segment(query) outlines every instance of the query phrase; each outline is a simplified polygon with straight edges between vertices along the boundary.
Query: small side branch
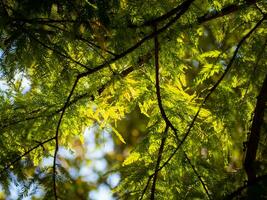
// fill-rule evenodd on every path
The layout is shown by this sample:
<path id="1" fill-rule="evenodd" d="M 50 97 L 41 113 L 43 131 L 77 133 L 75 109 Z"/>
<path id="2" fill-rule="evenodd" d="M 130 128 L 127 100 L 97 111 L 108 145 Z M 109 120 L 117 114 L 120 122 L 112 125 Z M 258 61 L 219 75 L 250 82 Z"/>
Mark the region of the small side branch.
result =
<path id="1" fill-rule="evenodd" d="M 45 47 L 45 48 L 50 50 L 62 57 L 69 60 L 74 63 L 75 63 L 80 66 L 86 69 L 87 70 L 89 70 L 89 68 L 85 65 L 78 61 L 74 59 L 70 56 L 65 54 L 54 48 L 50 46 L 49 46 L 43 42 L 41 41 L 28 31 L 25 28 L 24 30 L 31 38 L 42 46 Z"/>
<path id="2" fill-rule="evenodd" d="M 212 199 L 209 193 L 208 189 L 206 185 L 202 179 L 202 178 L 197 171 L 195 167 L 192 163 L 188 156 L 187 155 L 185 151 L 184 153 L 185 157 L 190 166 L 195 174 L 199 180 L 203 188 L 204 189 L 207 196 L 209 200 L 210 200 Z"/>
<path id="3" fill-rule="evenodd" d="M 43 147 L 43 145 L 51 141 L 56 139 L 57 138 L 54 137 L 50 138 L 42 142 L 40 142 L 36 145 L 21 155 L 12 161 L 7 165 L 0 171 L 0 175 L 2 174 L 12 166 L 18 162 L 24 157 L 29 154 L 36 149 L 40 147 Z"/>
<path id="4" fill-rule="evenodd" d="M 151 190 L 151 194 L 150 199 L 153 200 L 155 199 L 156 184 L 158 173 L 159 172 L 158 169 L 159 168 L 162 157 L 165 144 L 167 136 L 169 126 L 167 125 L 164 131 L 160 146 L 157 159 L 156 165 L 154 173 L 152 185 Z"/>

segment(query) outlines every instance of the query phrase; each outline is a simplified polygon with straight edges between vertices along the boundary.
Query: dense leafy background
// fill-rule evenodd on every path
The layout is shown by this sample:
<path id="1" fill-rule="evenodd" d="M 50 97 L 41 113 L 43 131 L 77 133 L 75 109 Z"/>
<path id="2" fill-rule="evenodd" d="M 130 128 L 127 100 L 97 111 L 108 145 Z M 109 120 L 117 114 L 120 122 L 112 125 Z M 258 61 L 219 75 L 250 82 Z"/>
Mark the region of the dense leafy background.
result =
<path id="1" fill-rule="evenodd" d="M 93 198 L 89 193 L 104 185 L 111 188 L 116 199 L 220 199 L 225 198 L 266 199 L 267 144 L 266 144 L 267 60 L 266 48 L 267 42 L 267 1 L 224 0 L 220 1 L 202 0 L 76 0 L 72 1 L 42 0 L 0 0 L 0 52 L 1 56 L 0 81 L 0 131 L 0 164 L 2 199 L 22 198 L 31 197 L 35 199 L 82 199 Z M 97 160 L 106 164 L 94 167 Z M 112 177 L 116 176 L 119 183 L 112 183 Z M 256 150 L 256 157 L 248 154 Z M 12 196 L 16 189 L 19 197 Z M 87 179 L 82 174 L 83 169 Z"/>

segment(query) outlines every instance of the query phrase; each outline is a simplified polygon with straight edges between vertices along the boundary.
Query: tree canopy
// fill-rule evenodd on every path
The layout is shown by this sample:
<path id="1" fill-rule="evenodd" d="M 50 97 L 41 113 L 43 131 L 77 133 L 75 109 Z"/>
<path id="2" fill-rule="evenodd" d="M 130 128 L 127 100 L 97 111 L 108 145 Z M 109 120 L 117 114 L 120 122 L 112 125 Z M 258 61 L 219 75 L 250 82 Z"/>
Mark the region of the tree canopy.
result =
<path id="1" fill-rule="evenodd" d="M 97 188 L 100 183 L 108 184 L 107 178 L 112 172 L 120 175 L 119 183 L 111 187 L 116 199 L 267 199 L 267 108 L 267 2 L 263 0 L 125 0 L 0 0 L 0 96 L 1 100 L 0 105 L 0 182 L 2 199 L 12 199 L 12 183 L 19 189 L 19 200 L 28 197 L 35 199 L 88 199 L 89 192 Z M 104 153 L 101 158 L 108 163 L 108 170 L 104 173 L 100 173 L 95 183 L 71 176 L 71 171 L 85 163 L 86 148 L 104 149 L 108 139 L 114 146 L 112 153 Z M 94 144 L 85 145 L 84 131 L 93 136 Z M 68 159 L 59 152 L 63 149 L 74 154 L 76 159 Z M 90 166 L 94 162 L 89 159 L 86 166 Z M 50 159 L 50 164 L 44 161 Z"/>

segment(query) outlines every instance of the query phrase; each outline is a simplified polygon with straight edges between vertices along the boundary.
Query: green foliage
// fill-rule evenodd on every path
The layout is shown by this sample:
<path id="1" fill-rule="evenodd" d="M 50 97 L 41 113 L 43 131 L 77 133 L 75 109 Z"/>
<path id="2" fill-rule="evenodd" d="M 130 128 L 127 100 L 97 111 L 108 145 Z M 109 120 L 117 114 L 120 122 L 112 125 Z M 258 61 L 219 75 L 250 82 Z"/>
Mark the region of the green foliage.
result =
<path id="1" fill-rule="evenodd" d="M 9 0 L 2 0 L 0 10 L 0 110 L 0 182 L 3 194 L 0 190 L 0 199 L 6 198 L 10 193 L 9 187 L 14 181 L 22 189 L 19 197 L 28 196 L 38 199 L 85 199 L 90 191 L 97 189 L 99 185 L 105 183 L 108 175 L 100 172 L 96 184 L 85 182 L 81 177 L 73 178 L 70 172 L 72 164 L 76 169 L 85 159 L 83 147 L 83 134 L 87 127 L 97 127 L 94 131 L 97 148 L 102 147 L 101 132 L 107 132 L 112 135 L 112 139 L 115 146 L 113 152 L 102 156 L 107 160 L 109 172 L 119 172 L 121 180 L 117 187 L 113 188 L 114 197 L 121 199 L 222 199 L 243 185 L 248 175 L 244 168 L 244 158 L 247 154 L 245 145 L 251 133 L 251 125 L 254 120 L 255 110 L 267 71 L 267 26 L 267 5 L 265 1 L 225 0 L 221 1 L 199 0 L 91 0 L 60 1 L 28 0 L 23 1 Z M 266 107 L 258 144 L 257 155 L 253 162 L 258 177 L 266 174 L 267 161 L 266 130 Z M 65 159 L 57 153 L 58 146 L 80 153 L 75 161 Z M 264 198 L 264 181 L 254 182 L 249 182 L 255 191 L 259 190 L 259 198 Z M 250 184 L 233 197 L 251 197 Z M 44 159 L 52 158 L 55 162 L 47 167 L 43 165 Z M 36 196 L 39 187 L 45 192 L 40 197 Z M 159 70 L 157 71 L 157 54 L 159 61 Z M 159 43 L 159 49 L 155 44 L 157 39 Z"/>

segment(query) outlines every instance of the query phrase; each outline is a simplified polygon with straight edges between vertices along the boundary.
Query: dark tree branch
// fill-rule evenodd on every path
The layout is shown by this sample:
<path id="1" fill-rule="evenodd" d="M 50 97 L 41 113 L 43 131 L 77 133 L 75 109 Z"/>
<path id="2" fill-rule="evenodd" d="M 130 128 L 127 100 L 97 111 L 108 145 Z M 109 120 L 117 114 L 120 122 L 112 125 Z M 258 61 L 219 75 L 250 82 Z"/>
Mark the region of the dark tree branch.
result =
<path id="1" fill-rule="evenodd" d="M 146 36 L 134 45 L 129 48 L 125 51 L 119 54 L 113 58 L 104 63 L 97 66 L 80 74 L 81 77 L 84 77 L 94 73 L 102 69 L 108 65 L 126 56 L 135 50 L 142 45 L 147 41 L 153 38 L 154 38 L 154 36 L 162 33 L 175 23 L 189 8 L 189 7 L 193 1 L 194 0 L 187 0 L 185 4 L 184 2 L 181 6 L 181 11 L 174 17 L 165 25 L 161 28 L 156 31 L 154 31 L 150 34 Z"/>
<path id="2" fill-rule="evenodd" d="M 192 163 L 188 156 L 187 155 L 185 151 L 183 151 L 186 159 L 189 164 L 191 167 L 193 171 L 197 177 L 201 184 L 203 188 L 204 189 L 207 196 L 209 200 L 210 200 L 212 199 L 209 193 L 208 189 L 206 185 L 202 179 L 202 178 L 197 171 L 195 167 Z"/>
<path id="3" fill-rule="evenodd" d="M 264 122 L 264 112 L 266 107 L 267 97 L 267 75 L 266 75 L 257 99 L 256 107 L 255 107 L 253 120 L 249 137 L 247 144 L 244 166 L 248 178 L 248 182 L 250 182 L 256 179 L 256 173 L 254 165 L 256 158 L 257 151 L 260 138 L 260 133 L 262 125 Z"/>
<path id="4" fill-rule="evenodd" d="M 155 199 L 156 183 L 159 170 L 158 169 L 160 165 L 160 161 L 162 160 L 163 151 L 167 137 L 168 128 L 171 127 L 171 128 L 174 132 L 177 140 L 179 141 L 179 140 L 176 129 L 167 117 L 164 109 L 162 104 L 162 100 L 160 92 L 159 73 L 159 45 L 157 36 L 156 35 L 154 39 L 155 51 L 155 62 L 156 86 L 156 91 L 158 104 L 161 114 L 161 115 L 164 120 L 166 124 L 166 128 L 163 134 L 160 147 L 159 150 L 156 164 L 155 171 L 152 175 L 149 176 L 145 187 L 141 195 L 140 200 L 142 200 L 143 197 L 147 189 L 152 178 L 153 178 L 153 180 L 151 190 L 151 194 L 150 199 L 153 200 Z M 191 162 L 185 151 L 183 151 L 184 154 L 190 166 L 193 170 L 194 174 L 195 173 L 203 187 L 209 199 L 211 199 L 207 188 L 204 182 L 201 177 L 196 170 L 194 166 Z M 154 25 L 155 30 L 153 31 L 156 31 L 156 25 Z"/>
<path id="5" fill-rule="evenodd" d="M 54 52 L 60 56 L 69 60 L 74 63 L 75 63 L 80 66 L 88 70 L 90 69 L 85 65 L 78 61 L 72 58 L 71 56 L 67 55 L 52 47 L 47 45 L 37 38 L 27 30 L 25 28 L 24 30 L 26 33 L 27 34 L 34 40 L 42 46 Z"/>
<path id="6" fill-rule="evenodd" d="M 154 176 L 154 174 L 155 172 L 149 176 L 146 184 L 144 189 L 143 189 L 141 194 L 139 200 L 142 200 L 148 188 L 150 182 Z"/>
<path id="7" fill-rule="evenodd" d="M 47 114 L 41 114 L 33 116 L 32 115 L 32 113 L 35 113 L 41 111 L 47 112 L 47 110 L 36 109 L 36 110 L 30 112 L 29 115 L 31 115 L 30 117 L 25 117 L 22 119 L 20 119 L 14 120 L 8 123 L 3 123 L 3 120 L 1 123 L 0 130 L 4 130 L 3 129 L 13 125 L 15 125 L 19 123 L 28 121 L 44 117 L 51 117 L 61 112 L 62 112 L 64 104 L 62 107 L 56 110 L 51 113 Z M 139 57 L 136 66 L 131 66 L 123 70 L 123 71 L 116 75 L 122 78 L 126 77 L 129 74 L 135 70 L 137 70 L 139 69 L 152 58 L 152 56 L 151 52 L 149 52 Z M 73 105 L 82 99 L 86 98 L 90 98 L 93 102 L 95 98 L 95 96 L 88 92 L 85 92 L 85 93 L 78 95 L 72 98 L 68 104 L 67 108 L 68 106 L 69 108 L 72 104 Z M 111 79 L 111 80 L 104 84 L 99 88 L 97 90 L 98 95 L 101 95 L 104 90 L 113 82 L 113 79 Z"/>
<path id="8" fill-rule="evenodd" d="M 155 35 L 154 39 L 155 53 L 154 51 L 155 59 L 155 76 L 156 84 L 155 82 L 156 91 L 158 106 L 160 110 L 161 115 L 167 126 L 168 126 L 172 129 L 176 136 L 177 137 L 178 137 L 176 128 L 173 125 L 168 118 L 165 111 L 163 107 L 161 95 L 160 88 L 160 84 L 159 63 L 159 44 L 157 35 Z M 155 24 L 154 26 L 154 32 L 158 31 L 157 30 L 157 28 Z"/>
<path id="9" fill-rule="evenodd" d="M 163 15 L 151 20 L 146 21 L 142 26 L 141 24 L 141 27 L 145 26 L 149 26 L 157 24 L 167 19 L 180 12 L 181 12 L 181 10 L 188 4 L 190 4 L 195 0 L 191 1 L 193 0 L 188 0 L 184 2 L 168 12 L 164 14 Z"/>
<path id="10" fill-rule="evenodd" d="M 154 173 L 152 185 L 151 190 L 151 194 L 150 199 L 153 200 L 155 199 L 156 184 L 158 173 L 159 172 L 158 169 L 159 168 L 162 157 L 165 144 L 167 137 L 168 130 L 169 126 L 167 124 L 162 137 L 160 146 L 157 158 L 157 160 Z"/>
<path id="11" fill-rule="evenodd" d="M 240 195 L 243 190 L 252 186 L 253 186 L 258 183 L 267 179 L 267 175 L 263 175 L 261 176 L 260 176 L 256 178 L 250 182 L 246 182 L 243 186 L 240 187 L 230 194 L 229 194 L 222 199 L 224 200 L 229 200 L 233 199 L 239 195 Z"/>
<path id="12" fill-rule="evenodd" d="M 36 149 L 40 147 L 43 147 L 43 145 L 51 141 L 56 139 L 57 138 L 54 137 L 50 138 L 42 142 L 40 142 L 35 146 L 30 149 L 23 154 L 18 157 L 14 160 L 12 161 L 4 167 L 5 168 L 0 171 L 0 175 L 2 174 L 12 166 L 18 162 L 24 157 Z"/>
<path id="13" fill-rule="evenodd" d="M 210 95 L 211 95 L 221 82 L 232 67 L 233 64 L 236 58 L 238 52 L 243 43 L 247 40 L 250 36 L 261 24 L 266 18 L 267 17 L 263 17 L 260 21 L 258 21 L 254 27 L 243 37 L 237 45 L 233 55 L 224 72 L 217 82 L 214 85 L 210 90 L 208 94 L 205 98 L 203 102 L 203 104 L 205 104 Z"/>
<path id="14" fill-rule="evenodd" d="M 197 18 L 196 22 L 191 24 L 185 25 L 185 27 L 191 27 L 195 24 L 200 24 L 225 16 L 244 9 L 250 6 L 255 4 L 255 2 L 247 1 L 246 2 L 246 3 L 240 5 L 236 4 L 233 4 L 226 6 L 219 11 L 209 11 L 203 15 Z M 130 25 L 130 27 L 135 28 L 139 27 L 150 26 L 156 23 L 158 23 L 168 19 L 180 11 L 182 7 L 182 4 L 175 8 L 159 17 L 155 18 L 156 19 L 149 20 L 143 23 L 142 25 L 138 26 L 134 25 Z"/>
<path id="15" fill-rule="evenodd" d="M 202 16 L 197 18 L 197 20 L 198 24 L 202 24 L 202 23 L 216 19 L 224 16 L 241 10 L 245 8 L 254 4 L 256 3 L 249 1 L 245 1 L 247 2 L 241 5 L 233 4 L 227 6 L 223 8 L 219 11 L 214 12 L 210 12 L 210 11 Z"/>
<path id="16" fill-rule="evenodd" d="M 59 132 L 61 123 L 64 115 L 69 103 L 72 96 L 81 77 L 78 75 L 75 80 L 71 90 L 64 105 L 60 115 L 58 123 L 56 129 L 55 137 L 55 141 L 56 141 L 54 154 L 53 169 L 53 188 L 55 200 L 59 199 L 58 198 L 57 196 L 56 181 L 56 162 L 57 156 L 59 145 Z"/>

